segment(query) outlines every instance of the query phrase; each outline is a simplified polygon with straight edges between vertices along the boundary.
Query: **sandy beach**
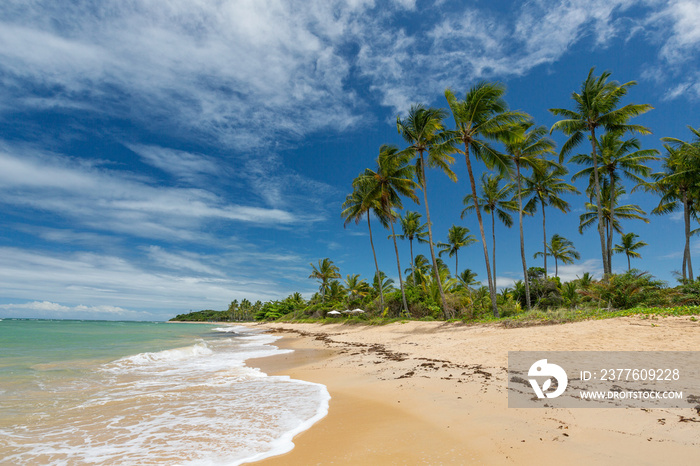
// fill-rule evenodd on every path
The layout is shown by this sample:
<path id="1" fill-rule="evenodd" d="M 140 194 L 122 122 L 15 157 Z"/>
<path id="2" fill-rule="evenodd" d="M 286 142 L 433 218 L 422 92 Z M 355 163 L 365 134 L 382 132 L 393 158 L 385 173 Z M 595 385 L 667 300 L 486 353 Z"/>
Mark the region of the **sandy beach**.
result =
<path id="1" fill-rule="evenodd" d="M 511 329 L 490 325 L 469 326 L 439 322 L 410 322 L 376 326 L 271 323 L 250 325 L 284 336 L 275 345 L 296 350 L 289 354 L 248 361 L 247 365 L 262 368 L 265 372 L 325 384 L 332 397 L 328 416 L 294 439 L 295 447 L 291 452 L 256 463 L 269 465 L 360 464 L 692 464 L 700 458 L 700 414 L 694 409 L 523 409 L 507 408 L 507 351 L 635 351 L 639 350 L 692 351 L 700 349 L 700 323 L 687 317 L 657 319 L 624 318 Z"/>

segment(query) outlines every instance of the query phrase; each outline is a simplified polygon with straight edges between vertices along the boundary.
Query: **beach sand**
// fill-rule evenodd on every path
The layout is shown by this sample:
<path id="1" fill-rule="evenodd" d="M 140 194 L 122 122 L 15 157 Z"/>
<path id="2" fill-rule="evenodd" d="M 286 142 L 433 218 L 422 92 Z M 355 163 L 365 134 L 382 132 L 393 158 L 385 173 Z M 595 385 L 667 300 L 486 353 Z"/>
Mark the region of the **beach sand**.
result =
<path id="1" fill-rule="evenodd" d="M 376 326 L 271 323 L 252 325 L 284 336 L 275 345 L 296 350 L 289 354 L 248 361 L 248 365 L 262 368 L 266 373 L 326 384 L 332 397 L 328 416 L 294 439 L 295 447 L 291 452 L 256 463 L 265 465 L 374 464 L 697 464 L 700 459 L 700 415 L 693 409 L 516 409 L 507 407 L 507 358 L 509 350 L 552 351 L 663 350 L 694 351 L 700 349 L 700 324 L 687 317 L 657 319 L 624 318 L 511 329 L 493 325 L 469 326 L 439 322 L 410 322 Z"/>

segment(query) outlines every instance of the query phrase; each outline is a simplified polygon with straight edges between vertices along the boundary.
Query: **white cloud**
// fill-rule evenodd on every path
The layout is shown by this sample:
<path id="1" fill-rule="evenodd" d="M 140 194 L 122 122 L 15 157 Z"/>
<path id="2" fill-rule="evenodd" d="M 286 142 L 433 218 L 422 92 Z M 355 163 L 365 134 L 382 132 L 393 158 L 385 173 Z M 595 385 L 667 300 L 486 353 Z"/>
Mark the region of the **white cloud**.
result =
<path id="1" fill-rule="evenodd" d="M 139 155 L 145 162 L 170 174 L 178 178 L 191 182 L 200 180 L 201 175 L 207 175 L 209 176 L 219 174 L 223 169 L 215 159 L 202 154 L 197 154 L 156 146 L 133 144 L 127 144 L 127 147 Z"/>
<path id="2" fill-rule="evenodd" d="M 564 264 L 559 264 L 559 271 L 558 276 L 561 280 L 562 283 L 568 282 L 580 277 L 587 272 L 592 274 L 596 279 L 600 279 L 603 274 L 602 261 L 598 259 L 588 259 L 582 262 L 568 265 Z M 552 267 L 549 271 L 552 276 L 554 275 L 554 271 Z"/>
<path id="3" fill-rule="evenodd" d="M 298 216 L 287 210 L 232 204 L 226 199 L 201 189 L 187 189 L 158 186 L 130 173 L 117 170 L 109 170 L 53 154 L 47 154 L 21 148 L 0 148 L 0 202 L 56 213 L 86 227 L 100 230 L 150 238 L 194 241 L 200 234 L 206 239 L 207 235 L 201 232 L 202 225 L 212 221 L 241 222 L 273 226 L 298 223 L 312 220 L 307 216 Z"/>
<path id="4" fill-rule="evenodd" d="M 671 26 L 670 32 L 661 50 L 661 56 L 670 63 L 682 63 L 694 58 L 700 46 L 700 28 L 697 27 L 700 22 L 700 3 L 696 0 L 675 0 L 667 3 L 666 8 L 652 18 L 653 20 L 670 22 Z"/>
<path id="5" fill-rule="evenodd" d="M 104 0 L 86 8 L 84 4 L 60 5 L 47 1 L 6 0 L 0 7 L 0 69 L 5 71 L 6 98 L 25 106 L 84 105 L 157 128 L 161 121 L 188 132 L 188 137 L 214 138 L 223 144 L 245 150 L 265 148 L 327 129 L 340 131 L 363 123 L 361 90 L 351 83 L 354 71 L 367 78 L 369 89 L 378 92 L 380 101 L 394 111 L 404 111 L 412 101 L 432 100 L 449 85 L 456 86 L 482 78 L 523 75 L 536 66 L 555 62 L 575 44 L 588 40 L 591 48 L 607 46 L 614 37 L 627 37 L 651 24 L 661 30 L 655 40 L 663 42 L 662 54 L 668 61 L 692 54 L 700 41 L 698 27 L 700 8 L 695 0 L 679 0 L 669 3 L 656 0 L 592 0 L 584 4 L 565 0 L 514 2 L 510 12 L 496 11 L 477 3 L 438 8 L 406 0 L 388 2 L 325 0 L 224 0 L 220 1 L 154 0 L 135 2 Z M 397 12 L 421 23 L 421 27 L 408 27 L 397 21 Z M 53 95 L 31 99 L 25 95 L 37 86 Z M 115 88 L 122 99 L 110 98 Z M 647 16 L 626 15 L 633 10 Z"/>
<path id="6" fill-rule="evenodd" d="M 205 261 L 212 262 L 212 257 L 207 258 L 191 252 L 185 252 L 177 254 L 165 251 L 161 246 L 150 246 L 148 249 L 148 255 L 150 259 L 158 265 L 162 266 L 174 271 L 178 271 L 183 270 L 201 273 L 206 275 L 223 276 L 223 272 L 205 263 Z"/>
<path id="7" fill-rule="evenodd" d="M 685 79 L 681 82 L 676 84 L 669 88 L 663 96 L 664 100 L 673 100 L 678 98 L 689 99 L 700 99 L 700 73 L 685 74 Z"/>
<path id="8" fill-rule="evenodd" d="M 148 250 L 148 262 L 138 258 L 126 259 L 115 255 L 92 253 L 72 253 L 64 254 L 22 250 L 17 248 L 0 248 L 0 281 L 3 285 L 3 299 L 59 303 L 63 304 L 28 305 L 25 317 L 33 316 L 32 311 L 51 312 L 57 318 L 81 309 L 80 305 L 102 312 L 112 308 L 116 313 L 120 309 L 142 311 L 165 318 L 191 309 L 196 310 L 207 308 L 222 309 L 233 299 L 267 300 L 287 296 L 295 286 L 293 277 L 301 277 L 299 272 L 289 273 L 299 265 L 300 258 L 293 256 L 277 256 L 271 252 L 261 254 L 250 248 L 240 254 L 234 253 L 223 254 L 220 259 L 187 253 L 170 252 L 161 247 Z M 261 267 L 275 269 L 261 278 L 254 270 Z M 15 306 L 17 312 L 23 308 Z M 302 285 L 308 285 L 304 279 Z"/>
<path id="9" fill-rule="evenodd" d="M 660 62 L 649 67 L 641 77 L 650 79 L 666 88 L 663 100 L 673 100 L 678 98 L 691 99 L 700 99 L 700 75 L 691 64 L 696 61 L 700 50 L 700 28 L 696 25 L 700 24 L 700 3 L 696 0 L 676 0 L 667 2 L 655 2 L 660 8 L 645 19 L 642 24 L 648 35 L 652 37 L 653 41 L 662 44 L 659 53 Z"/>
<path id="10" fill-rule="evenodd" d="M 130 310 L 114 306 L 88 306 L 84 305 L 68 306 L 48 301 L 34 301 L 32 302 L 5 304 L 0 304 L 0 315 L 7 317 L 11 317 L 20 318 L 30 316 L 36 318 L 53 318 L 57 317 L 66 318 L 81 319 L 130 320 L 151 319 L 155 317 L 147 312 Z"/>
<path id="11" fill-rule="evenodd" d="M 194 2 L 181 0 L 130 2 L 107 0 L 87 6 L 83 3 L 58 5 L 48 1 L 27 2 L 7 0 L 0 7 L 0 53 L 5 84 L 14 91 L 7 98 L 13 98 L 38 87 L 54 94 L 48 101 L 58 106 L 65 101 L 90 103 L 92 107 L 157 128 L 160 120 L 193 132 L 189 137 L 215 138 L 231 146 L 250 148 L 270 140 L 304 134 L 324 128 L 342 129 L 354 124 L 353 92 L 343 87 L 350 65 L 335 49 L 344 39 L 344 32 L 357 13 L 372 5 L 362 1 L 349 5 L 336 1 L 304 2 L 303 6 L 277 0 Z M 114 100 L 112 94 L 116 89 L 121 98 Z M 32 100 L 23 100 L 24 105 L 32 105 Z"/>
<path id="12" fill-rule="evenodd" d="M 471 4 L 441 17 L 432 28 L 425 32 L 376 26 L 366 28 L 360 39 L 362 45 L 357 61 L 362 73 L 371 79 L 371 89 L 379 91 L 382 103 L 396 111 L 405 111 L 413 101 L 431 101 L 447 87 L 459 88 L 478 79 L 523 75 L 539 65 L 556 62 L 575 44 L 593 35 L 596 41 L 590 47 L 606 47 L 612 38 L 625 33 L 628 27 L 620 23 L 620 15 L 633 6 L 647 2 L 634 0 L 597 0 L 579 5 L 568 1 L 555 2 L 538 0 L 519 3 L 510 14 L 497 13 Z"/>

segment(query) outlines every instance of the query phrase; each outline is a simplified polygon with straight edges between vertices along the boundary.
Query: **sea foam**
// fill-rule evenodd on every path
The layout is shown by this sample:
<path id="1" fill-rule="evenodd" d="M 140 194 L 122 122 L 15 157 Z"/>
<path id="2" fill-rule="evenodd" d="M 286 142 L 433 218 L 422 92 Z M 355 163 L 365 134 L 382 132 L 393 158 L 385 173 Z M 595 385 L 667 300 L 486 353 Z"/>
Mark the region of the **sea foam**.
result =
<path id="1" fill-rule="evenodd" d="M 286 353 L 270 344 L 279 338 L 242 327 L 224 327 L 188 346 L 161 351 L 139 353 L 102 365 L 91 376 L 47 391 L 53 405 L 47 404 L 40 421 L 0 434 L 10 443 L 0 446 L 9 464 L 105 464 L 236 465 L 287 452 L 293 448 L 293 437 L 327 415 L 330 396 L 325 386 L 281 376 L 268 376 L 261 370 L 244 365 L 247 359 Z"/>

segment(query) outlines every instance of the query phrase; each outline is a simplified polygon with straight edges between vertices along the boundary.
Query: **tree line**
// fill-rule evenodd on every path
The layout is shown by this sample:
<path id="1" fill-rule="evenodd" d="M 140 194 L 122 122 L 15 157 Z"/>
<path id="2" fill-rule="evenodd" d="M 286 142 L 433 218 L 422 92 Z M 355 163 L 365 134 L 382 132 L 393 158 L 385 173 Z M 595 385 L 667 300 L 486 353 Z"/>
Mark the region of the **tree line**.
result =
<path id="1" fill-rule="evenodd" d="M 689 238 L 696 233 L 700 198 L 700 130 L 688 125 L 692 139 L 662 138 L 664 151 L 643 148 L 637 136 L 651 134 L 650 128 L 634 123 L 634 118 L 653 109 L 649 104 L 621 104 L 635 82 L 617 83 L 607 71 L 598 76 L 592 68 L 578 90 L 571 93 L 571 107 L 548 109 L 559 119 L 550 129 L 538 124 L 526 112 L 510 110 L 505 100 L 505 85 L 483 81 L 476 84 L 461 99 L 450 89 L 445 90 L 447 109 L 415 104 L 395 124 L 406 146 L 381 145 L 374 167 L 366 168 L 355 178 L 340 211 L 345 225 L 366 223 L 376 272 L 370 284 L 357 274 L 348 274 L 341 283 L 339 269 L 330 258 L 319 259 L 308 278 L 319 281 L 319 291 L 307 301 L 298 292 L 282 300 L 254 304 L 234 301 L 227 311 L 219 311 L 222 320 L 237 320 L 322 317 L 331 309 L 341 310 L 359 306 L 377 315 L 444 319 L 507 315 L 525 310 L 583 306 L 627 309 L 634 305 L 667 306 L 700 304 L 700 280 L 694 281 Z M 657 194 L 661 201 L 650 213 L 656 215 L 683 212 L 685 245 L 679 278 L 681 286 L 670 290 L 649 274 L 632 268 L 631 258 L 641 258 L 640 249 L 647 245 L 634 232 L 623 233 L 622 220 L 649 221 L 646 212 L 637 204 L 622 204 L 628 188 L 630 193 L 640 190 Z M 569 264 L 581 257 L 570 240 L 558 234 L 547 235 L 546 214 L 551 207 L 566 213 L 571 210 L 565 194 L 581 194 L 569 181 L 587 179 L 585 211 L 579 218 L 579 233 L 595 227 L 599 238 L 604 278 L 595 281 L 589 272 L 563 285 L 558 277 L 559 263 Z M 452 225 L 444 242 L 436 242 L 432 226 L 426 170 L 436 169 L 455 183 L 457 178 L 452 169 L 458 158 L 464 160 L 470 182 L 460 217 L 476 216 L 480 241 L 464 226 Z M 496 219 L 511 228 L 517 213 L 523 279 L 499 291 L 496 285 Z M 396 257 L 397 286 L 380 268 L 376 254 L 372 219 L 388 231 Z M 542 215 L 542 249 L 533 257 L 544 257 L 544 267 L 528 267 L 522 217 Z M 477 242 L 482 244 L 487 286 L 479 286 L 474 270 L 459 268 L 459 250 Z M 611 259 L 615 253 L 627 255 L 628 271 L 624 274 L 613 275 Z M 411 264 L 403 270 L 396 240 L 408 240 Z M 429 257 L 414 254 L 414 242 L 428 245 Z M 558 131 L 567 139 L 559 150 L 549 136 Z M 424 214 L 403 207 L 406 201 L 423 204 Z M 488 168 L 478 181 L 474 178 L 475 163 Z M 650 161 L 661 161 L 661 172 L 651 173 Z M 567 162 L 580 167 L 568 181 Z M 548 277 L 548 258 L 554 260 L 555 277 Z M 441 256 L 454 257 L 454 274 Z M 486 237 L 485 216 L 490 222 L 490 243 Z M 451 115 L 455 127 L 448 128 L 445 122 Z"/>
<path id="2" fill-rule="evenodd" d="M 457 180 L 452 168 L 456 154 L 464 158 L 471 192 L 465 196 L 462 216 L 475 214 L 478 223 L 493 316 L 499 315 L 497 303 L 495 216 L 508 227 L 513 224 L 512 214 L 517 213 L 526 308 L 531 309 L 532 303 L 523 229 L 523 217 L 541 211 L 543 229 L 542 250 L 534 256 L 544 256 L 544 276 L 547 277 L 547 257 L 555 258 L 555 276 L 560 262 L 569 263 L 580 257 L 570 241 L 555 233 L 548 242 L 546 230 L 546 207 L 567 211 L 571 209 L 562 196 L 567 193 L 579 193 L 576 188 L 565 180 L 567 160 L 582 167 L 571 179 L 588 178 L 586 212 L 580 217 L 580 232 L 594 225 L 599 235 L 604 279 L 612 275 L 611 257 L 615 253 L 626 253 L 631 271 L 630 257 L 640 257 L 638 250 L 646 244 L 633 233 L 623 234 L 620 244 L 613 245 L 614 233 L 622 234 L 621 219 L 637 219 L 647 222 L 646 213 L 636 204 L 621 205 L 621 198 L 627 192 L 622 179 L 633 182 L 631 193 L 639 189 L 659 193 L 661 201 L 651 214 L 663 214 L 682 209 L 685 223 L 685 245 L 681 274 L 682 280 L 694 280 L 690 252 L 691 220 L 697 220 L 696 200 L 700 200 L 700 130 L 689 127 L 695 139 L 691 141 L 663 138 L 666 153 L 662 156 L 657 149 L 643 149 L 635 135 L 651 134 L 651 129 L 633 122 L 634 118 L 653 109 L 649 104 L 621 104 L 622 99 L 636 83 L 632 81 L 622 84 L 611 80 L 609 71 L 596 76 L 592 68 L 577 93 L 573 91 L 571 108 L 553 108 L 549 111 L 560 119 L 549 129 L 537 125 L 531 116 L 521 111 L 510 110 L 504 98 L 505 88 L 501 83 L 479 82 L 460 100 L 450 88 L 444 91 L 449 110 L 413 104 L 405 118 L 397 117 L 397 129 L 407 144 L 403 149 L 390 145 L 380 146 L 375 168 L 367 168 L 354 179 L 352 192 L 346 197 L 341 214 L 347 224 L 367 220 L 377 278 L 381 274 L 374 245 L 371 217 L 391 231 L 402 298 L 402 313 L 409 314 L 397 238 L 409 240 L 412 266 L 410 278 L 416 279 L 416 259 L 413 255 L 413 240 L 428 243 L 433 280 L 440 297 L 439 303 L 445 318 L 454 317 L 454 310 L 447 301 L 436 246 L 455 259 L 455 277 L 460 277 L 458 250 L 477 241 L 466 227 L 454 226 L 449 230 L 447 244 L 434 241 L 425 169 L 437 169 L 453 181 Z M 422 215 L 411 211 L 402 212 L 405 199 L 420 203 L 417 190 L 422 192 L 426 223 L 421 223 Z M 568 138 L 559 152 L 549 134 L 560 131 Z M 489 171 L 482 176 L 478 190 L 473 163 L 483 163 Z M 482 212 L 491 217 L 491 256 L 486 236 Z M 663 160 L 663 172 L 651 173 L 648 162 Z M 591 152 L 570 155 L 588 139 Z M 446 128 L 445 121 L 451 115 L 456 125 L 452 128 Z M 385 308 L 383 292 L 379 289 L 380 310 Z M 401 225 L 401 234 L 395 232 L 395 223 Z"/>

